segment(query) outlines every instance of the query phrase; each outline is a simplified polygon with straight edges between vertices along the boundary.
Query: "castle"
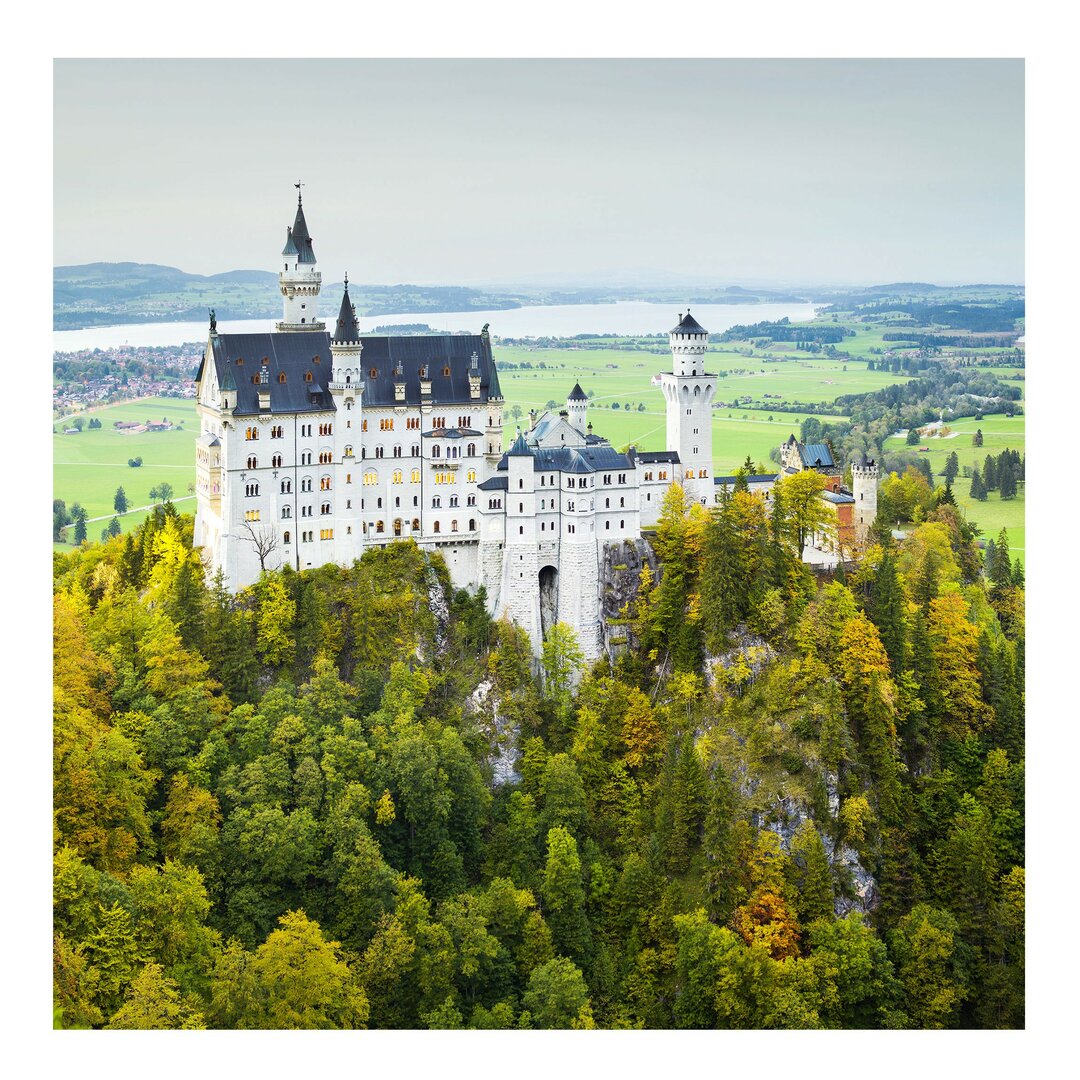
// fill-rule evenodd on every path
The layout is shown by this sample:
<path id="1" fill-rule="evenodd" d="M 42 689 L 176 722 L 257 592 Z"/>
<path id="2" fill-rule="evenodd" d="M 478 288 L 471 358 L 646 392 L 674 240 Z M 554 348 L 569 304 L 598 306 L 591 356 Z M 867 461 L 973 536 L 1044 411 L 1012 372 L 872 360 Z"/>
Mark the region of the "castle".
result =
<path id="1" fill-rule="evenodd" d="M 711 405 L 718 380 L 704 369 L 709 333 L 687 312 L 669 334 L 673 370 L 655 376 L 667 404 L 667 450 L 657 452 L 619 451 L 591 429 L 586 393 L 576 384 L 563 409 L 532 417 L 503 453 L 503 399 L 487 326 L 479 335 L 361 336 L 346 282 L 333 332 L 317 316 L 322 281 L 300 195 L 293 225 L 287 232 L 278 280 L 285 310 L 273 333 L 218 334 L 214 317 L 197 379 L 196 544 L 232 590 L 256 581 L 261 571 L 288 564 L 298 570 L 330 563 L 349 565 L 368 547 L 407 538 L 443 555 L 455 586 L 474 590 L 484 585 L 492 615 L 507 615 L 528 631 L 535 654 L 556 620 L 572 626 L 588 661 L 602 652 L 600 567 L 607 544 L 636 539 L 657 523 L 665 490 L 677 480 L 694 500 L 710 506 L 733 477 L 712 476 Z M 876 491 L 876 469 L 871 462 L 856 481 L 862 528 L 872 521 L 867 494 Z M 767 496 L 776 475 L 751 478 Z"/>

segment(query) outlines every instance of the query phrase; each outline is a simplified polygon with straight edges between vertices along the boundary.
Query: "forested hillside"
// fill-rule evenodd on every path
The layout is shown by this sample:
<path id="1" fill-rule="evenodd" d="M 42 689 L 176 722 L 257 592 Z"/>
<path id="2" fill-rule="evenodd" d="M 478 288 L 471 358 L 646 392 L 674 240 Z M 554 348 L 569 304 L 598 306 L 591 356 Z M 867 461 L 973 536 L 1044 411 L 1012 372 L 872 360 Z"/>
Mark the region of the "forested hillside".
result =
<path id="1" fill-rule="evenodd" d="M 205 577 L 190 543 L 193 522 L 166 503 L 136 533 L 55 556 L 55 824 L 54 1007 L 58 1026 L 114 1028 L 1015 1027 L 1024 1025 L 1024 603 L 1022 579 L 999 542 L 988 579 L 971 528 L 945 497 L 899 546 L 886 530 L 846 576 L 817 578 L 798 560 L 806 521 L 782 484 L 772 506 L 739 489 L 710 515 L 671 489 L 654 543 L 662 570 L 645 576 L 621 619 L 626 646 L 582 674 L 573 634 L 557 626 L 535 673 L 523 632 L 486 616 L 483 598 L 452 590 L 443 561 L 408 542 L 370 551 L 351 568 L 271 572 L 235 597 Z"/>

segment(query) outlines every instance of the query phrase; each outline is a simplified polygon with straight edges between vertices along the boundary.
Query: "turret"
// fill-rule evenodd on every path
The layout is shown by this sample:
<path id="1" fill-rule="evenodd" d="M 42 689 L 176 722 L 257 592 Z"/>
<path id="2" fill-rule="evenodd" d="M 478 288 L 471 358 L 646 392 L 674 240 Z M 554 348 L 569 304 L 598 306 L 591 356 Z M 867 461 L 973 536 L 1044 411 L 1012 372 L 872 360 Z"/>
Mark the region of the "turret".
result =
<path id="1" fill-rule="evenodd" d="M 324 331 L 326 325 L 317 319 L 317 302 L 321 287 L 321 273 L 318 268 L 302 205 L 301 184 L 297 182 L 298 204 L 294 224 L 287 232 L 286 242 L 282 251 L 282 268 L 279 274 L 279 284 L 283 299 L 283 318 L 275 327 L 280 332 Z"/>
<path id="2" fill-rule="evenodd" d="M 855 500 L 854 515 L 854 524 L 857 543 L 865 543 L 871 527 L 877 516 L 877 487 L 879 472 L 878 464 L 862 452 L 851 462 L 852 482 L 852 492 Z"/>
<path id="3" fill-rule="evenodd" d="M 669 343 L 673 356 L 673 373 L 678 376 L 696 376 L 704 374 L 704 357 L 708 343 L 708 332 L 693 318 L 688 310 L 676 326 L 669 333 Z"/>
<path id="4" fill-rule="evenodd" d="M 574 386 L 567 399 L 566 408 L 569 423 L 584 436 L 587 434 L 587 419 L 588 399 L 578 382 Z"/>

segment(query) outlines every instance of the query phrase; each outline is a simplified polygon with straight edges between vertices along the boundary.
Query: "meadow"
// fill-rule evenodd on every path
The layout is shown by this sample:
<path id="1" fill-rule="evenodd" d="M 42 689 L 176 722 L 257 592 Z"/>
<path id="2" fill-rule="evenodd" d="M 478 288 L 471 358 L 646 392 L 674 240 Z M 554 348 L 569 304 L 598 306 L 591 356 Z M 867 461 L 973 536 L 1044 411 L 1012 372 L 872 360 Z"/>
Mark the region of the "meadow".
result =
<path id="1" fill-rule="evenodd" d="M 194 442 L 199 430 L 194 400 L 169 398 L 150 398 L 87 410 L 79 415 L 87 419 L 98 418 L 103 427 L 71 435 L 60 434 L 71 418 L 53 422 L 53 494 L 69 506 L 79 501 L 88 511 L 87 538 L 96 541 L 114 513 L 113 502 L 117 488 L 123 486 L 131 510 L 119 519 L 122 531 L 129 532 L 141 523 L 151 502 L 149 491 L 164 481 L 173 486 L 174 501 L 182 511 L 194 512 L 194 496 L 188 493 L 188 485 L 194 483 Z M 168 431 L 124 434 L 113 427 L 115 421 L 159 422 L 166 418 L 178 428 Z M 142 467 L 128 467 L 128 459 L 143 458 Z M 61 551 L 71 545 L 54 545 Z"/>
<path id="2" fill-rule="evenodd" d="M 981 465 L 988 454 L 998 455 L 1003 449 L 1013 449 L 1025 455 L 1025 415 L 1007 417 L 1002 414 L 987 414 L 980 420 L 966 418 L 948 425 L 955 437 L 925 438 L 919 446 L 925 449 L 937 485 L 944 482 L 940 477 L 950 452 L 956 451 L 961 469 Z M 1007 528 L 1010 553 L 1024 561 L 1025 527 L 1025 484 L 1019 484 L 1016 498 L 1003 501 L 997 491 L 990 492 L 985 503 L 970 497 L 970 478 L 961 475 L 954 481 L 953 490 L 957 503 L 981 530 L 983 540 L 996 539 L 1001 528 Z M 886 449 L 898 451 L 908 449 L 903 436 L 894 435 L 886 443 Z M 977 429 L 983 432 L 983 447 L 972 446 L 972 437 Z"/>

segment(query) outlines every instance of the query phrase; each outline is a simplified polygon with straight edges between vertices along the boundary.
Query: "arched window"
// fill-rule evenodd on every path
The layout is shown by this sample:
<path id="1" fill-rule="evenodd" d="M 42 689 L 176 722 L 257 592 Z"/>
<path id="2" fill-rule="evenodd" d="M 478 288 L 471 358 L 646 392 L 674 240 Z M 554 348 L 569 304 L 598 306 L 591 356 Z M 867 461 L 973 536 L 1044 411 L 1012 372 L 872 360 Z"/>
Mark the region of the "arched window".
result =
<path id="1" fill-rule="evenodd" d="M 457 519 L 453 519 L 451 523 L 451 532 L 458 532 L 458 523 Z"/>
<path id="2" fill-rule="evenodd" d="M 282 454 L 274 454 L 272 457 L 272 468 L 280 468 L 282 465 Z"/>
<path id="3" fill-rule="evenodd" d="M 348 458 L 354 457 L 353 449 L 351 445 L 346 445 L 343 452 L 343 457 Z"/>
<path id="4" fill-rule="evenodd" d="M 332 486 L 331 476 L 325 474 L 320 481 L 320 490 L 326 491 L 331 490 Z"/>
<path id="5" fill-rule="evenodd" d="M 476 525 L 475 519 L 469 519 L 469 531 L 475 531 Z"/>
<path id="6" fill-rule="evenodd" d="M 467 456 L 472 457 L 476 456 L 476 448 L 475 443 L 469 443 L 467 447 Z"/>
<path id="7" fill-rule="evenodd" d="M 380 534 L 384 533 L 384 523 L 381 519 L 376 521 L 376 533 Z"/>
<path id="8" fill-rule="evenodd" d="M 281 518 L 286 519 L 291 518 L 291 506 L 286 505 L 282 507 Z"/>
<path id="9" fill-rule="evenodd" d="M 401 470 L 394 470 L 392 480 L 394 484 L 398 484 L 402 483 L 403 479 L 403 474 Z"/>
<path id="10" fill-rule="evenodd" d="M 252 469 L 257 468 L 257 458 L 253 455 L 249 455 L 247 459 L 247 468 Z"/>
<path id="11" fill-rule="evenodd" d="M 253 441 L 258 439 L 258 431 L 257 427 L 248 427 L 246 430 L 246 440 Z"/>
<path id="12" fill-rule="evenodd" d="M 291 543 L 291 532 L 287 530 L 283 534 L 283 542 L 287 545 Z"/>
<path id="13" fill-rule="evenodd" d="M 281 482 L 280 493 L 283 494 L 291 493 L 292 490 L 291 481 L 290 479 L 286 479 Z"/>
<path id="14" fill-rule="evenodd" d="M 438 520 L 433 523 L 433 532 L 437 534 L 440 532 L 440 524 Z"/>
<path id="15" fill-rule="evenodd" d="M 420 469 L 412 469 L 410 475 L 411 482 L 416 483 L 420 481 Z"/>
<path id="16" fill-rule="evenodd" d="M 313 381 L 313 374 L 310 370 L 305 373 L 304 377 L 305 381 L 309 383 Z"/>
<path id="17" fill-rule="evenodd" d="M 284 384 L 286 381 L 286 375 L 284 371 L 280 371 L 278 375 L 278 380 L 279 384 Z"/>

